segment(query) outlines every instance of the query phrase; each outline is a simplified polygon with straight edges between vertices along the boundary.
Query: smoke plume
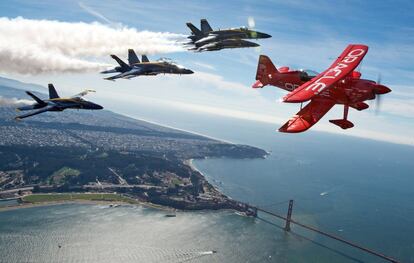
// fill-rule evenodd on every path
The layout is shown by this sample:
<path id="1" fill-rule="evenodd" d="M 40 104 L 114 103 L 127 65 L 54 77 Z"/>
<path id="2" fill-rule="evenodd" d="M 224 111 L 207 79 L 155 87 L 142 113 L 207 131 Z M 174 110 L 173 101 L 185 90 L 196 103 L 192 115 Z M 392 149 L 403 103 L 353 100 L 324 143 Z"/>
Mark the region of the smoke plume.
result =
<path id="1" fill-rule="evenodd" d="M 7 98 L 0 96 L 0 106 L 9 106 L 24 105 L 28 105 L 33 104 L 33 101 L 28 100 L 24 99 L 8 98 Z"/>
<path id="2" fill-rule="evenodd" d="M 13 19 L 2 17 L 0 21 L 0 71 L 12 73 L 31 74 L 62 72 L 77 72 L 96 71 L 109 66 L 98 60 L 113 54 L 126 55 L 128 48 L 134 48 L 138 54 L 150 54 L 183 51 L 177 40 L 182 38 L 182 35 L 164 32 L 137 31 L 137 29 L 124 26 L 118 28 L 114 28 L 97 22 L 91 23 L 76 22 L 76 23 L 47 20 L 35 20 L 18 17 Z"/>

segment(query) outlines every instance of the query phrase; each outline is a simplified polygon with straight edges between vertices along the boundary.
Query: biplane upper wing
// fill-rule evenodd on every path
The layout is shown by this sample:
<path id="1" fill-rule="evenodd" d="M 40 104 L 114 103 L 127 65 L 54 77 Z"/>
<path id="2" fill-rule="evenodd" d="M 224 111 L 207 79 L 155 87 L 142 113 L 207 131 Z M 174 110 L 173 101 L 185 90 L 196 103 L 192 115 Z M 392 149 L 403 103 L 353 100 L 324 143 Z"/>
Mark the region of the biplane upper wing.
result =
<path id="1" fill-rule="evenodd" d="M 308 104 L 302 109 L 294 116 L 279 129 L 280 132 L 293 133 L 297 133 L 305 131 L 316 123 L 335 105 L 335 102 L 329 99 L 317 97 L 317 98 L 312 99 L 310 103 Z"/>
<path id="2" fill-rule="evenodd" d="M 356 68 L 362 60 L 368 50 L 368 46 L 364 45 L 356 44 L 350 44 L 327 70 L 321 73 L 311 80 L 305 83 L 282 98 L 284 102 L 292 102 L 294 103 L 307 101 L 324 90 L 332 86 L 336 83 L 344 78 Z"/>

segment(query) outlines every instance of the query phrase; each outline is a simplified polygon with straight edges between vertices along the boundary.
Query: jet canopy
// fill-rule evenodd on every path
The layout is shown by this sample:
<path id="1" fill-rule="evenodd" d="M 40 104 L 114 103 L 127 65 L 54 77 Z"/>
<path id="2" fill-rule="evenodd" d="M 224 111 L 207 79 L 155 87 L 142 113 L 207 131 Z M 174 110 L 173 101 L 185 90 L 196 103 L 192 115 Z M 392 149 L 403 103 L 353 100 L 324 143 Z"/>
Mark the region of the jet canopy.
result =
<path id="1" fill-rule="evenodd" d="M 163 57 L 157 60 L 159 62 L 167 63 L 171 65 L 175 66 L 179 68 L 183 68 L 185 67 L 178 64 L 178 63 L 169 58 L 168 58 Z"/>
<path id="2" fill-rule="evenodd" d="M 172 64 L 176 64 L 176 61 L 175 63 L 172 59 L 164 57 L 163 57 L 161 58 L 160 58 L 156 61 L 160 62 L 164 62 Z"/>
<path id="3" fill-rule="evenodd" d="M 237 27 L 231 28 L 228 30 L 248 30 L 248 28 L 244 26 L 240 26 L 242 27 Z"/>
<path id="4" fill-rule="evenodd" d="M 73 97 L 71 98 L 73 101 L 80 102 L 86 101 L 81 97 Z"/>

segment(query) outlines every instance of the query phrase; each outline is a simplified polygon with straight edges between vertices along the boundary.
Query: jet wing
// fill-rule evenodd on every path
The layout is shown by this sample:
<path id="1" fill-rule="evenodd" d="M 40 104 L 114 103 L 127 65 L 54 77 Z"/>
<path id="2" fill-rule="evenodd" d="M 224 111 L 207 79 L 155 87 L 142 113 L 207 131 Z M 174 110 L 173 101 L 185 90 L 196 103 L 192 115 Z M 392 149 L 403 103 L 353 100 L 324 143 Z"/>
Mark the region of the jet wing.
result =
<path id="1" fill-rule="evenodd" d="M 15 117 L 16 120 L 21 120 L 21 119 L 29 117 L 35 115 L 46 112 L 47 111 L 51 110 L 54 106 L 49 106 L 47 107 L 46 107 L 36 111 L 22 115 L 18 116 Z"/>
<path id="2" fill-rule="evenodd" d="M 215 34 L 211 34 L 207 36 L 200 39 L 196 41 L 195 40 L 195 44 L 199 44 L 204 43 L 210 41 L 216 41 L 216 38 L 219 36 Z"/>
<path id="3" fill-rule="evenodd" d="M 144 72 L 143 68 L 135 67 L 134 68 L 127 72 L 120 74 L 120 77 L 128 79 L 134 77 L 136 77 L 143 74 Z"/>
<path id="4" fill-rule="evenodd" d="M 111 80 L 114 81 L 115 79 L 122 78 L 123 73 L 119 74 L 105 78 L 103 79 L 107 80 Z"/>
<path id="5" fill-rule="evenodd" d="M 279 129 L 280 132 L 291 133 L 297 133 L 305 131 L 316 123 L 335 105 L 335 102 L 329 99 L 321 98 L 315 98 L 294 116 Z"/>
<path id="6" fill-rule="evenodd" d="M 305 83 L 282 98 L 284 102 L 302 102 L 307 101 L 324 90 L 333 86 L 334 84 L 343 79 L 357 67 L 364 57 L 368 50 L 368 46 L 355 44 L 350 44 L 330 67 L 325 71 L 321 73 L 317 76 L 311 80 Z"/>
<path id="7" fill-rule="evenodd" d="M 130 78 L 138 76 L 142 71 L 142 69 L 140 68 L 134 68 L 129 71 L 122 73 L 109 77 L 105 78 L 107 80 L 114 80 L 120 78 Z"/>

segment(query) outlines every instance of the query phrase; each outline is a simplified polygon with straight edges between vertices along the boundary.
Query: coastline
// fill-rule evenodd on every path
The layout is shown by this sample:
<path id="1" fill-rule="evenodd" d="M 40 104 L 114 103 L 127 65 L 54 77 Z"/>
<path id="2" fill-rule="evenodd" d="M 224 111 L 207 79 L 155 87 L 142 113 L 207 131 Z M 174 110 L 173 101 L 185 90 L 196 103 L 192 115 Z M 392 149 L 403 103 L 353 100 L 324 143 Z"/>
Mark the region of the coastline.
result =
<path id="1" fill-rule="evenodd" d="M 81 193 L 67 192 L 46 192 L 26 195 L 18 197 L 19 203 L 0 207 L 0 212 L 17 209 L 54 205 L 69 204 L 73 203 L 80 204 L 93 204 L 120 205 L 124 204 L 141 206 L 168 212 L 177 211 L 184 211 L 188 212 L 195 211 L 216 211 L 221 210 L 245 213 L 254 216 L 250 207 L 246 204 L 233 199 L 220 191 L 217 186 L 210 183 L 204 174 L 197 169 L 193 162 L 194 159 L 183 160 L 183 164 L 188 167 L 193 175 L 198 178 L 198 182 L 202 189 L 198 196 L 195 196 L 195 200 L 191 201 L 178 201 L 166 196 L 160 198 L 148 199 L 148 201 L 142 200 L 137 196 L 129 194 L 123 194 L 119 193 L 114 196 L 108 196 L 114 194 L 98 192 Z M 107 196 L 96 197 L 97 193 L 99 195 L 106 194 Z M 23 200 L 28 197 L 30 200 Z"/>
<path id="2" fill-rule="evenodd" d="M 37 202 L 33 203 L 29 202 L 21 202 L 15 205 L 0 207 L 0 213 L 5 211 L 35 207 L 50 206 L 68 204 L 79 204 L 100 205 L 98 204 L 105 205 L 133 205 L 140 206 L 159 210 L 166 211 L 170 212 L 176 209 L 173 208 L 159 205 L 147 202 L 140 201 L 135 199 L 134 202 L 119 201 L 99 200 L 89 200 L 75 199 L 73 200 L 65 200 L 53 201 Z"/>
<path id="3" fill-rule="evenodd" d="M 200 171 L 193 163 L 194 159 L 189 159 L 184 162 L 184 163 L 190 167 L 193 171 L 198 173 L 202 175 L 205 181 L 210 185 L 218 192 L 224 196 L 225 196 L 230 199 L 232 199 L 232 198 L 224 193 L 219 189 L 217 185 L 215 185 L 209 181 L 205 174 Z M 203 158 L 206 159 L 208 158 Z"/>

